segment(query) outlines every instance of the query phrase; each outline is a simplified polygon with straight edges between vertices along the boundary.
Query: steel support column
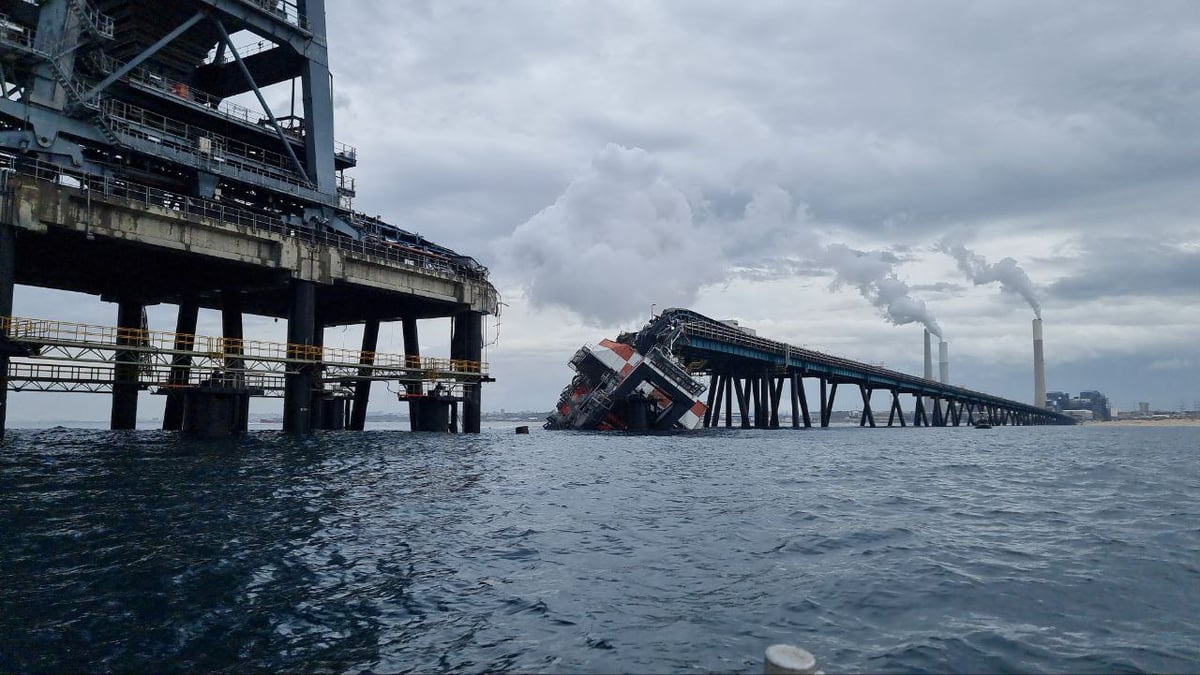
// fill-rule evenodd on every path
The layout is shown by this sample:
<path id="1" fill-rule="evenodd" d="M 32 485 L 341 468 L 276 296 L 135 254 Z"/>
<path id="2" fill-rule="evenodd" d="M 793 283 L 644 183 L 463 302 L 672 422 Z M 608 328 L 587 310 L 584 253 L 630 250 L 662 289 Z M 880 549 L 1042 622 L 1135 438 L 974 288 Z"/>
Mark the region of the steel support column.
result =
<path id="1" fill-rule="evenodd" d="M 16 260 L 15 243 L 15 233 L 12 227 L 5 223 L 0 223 L 0 321 L 12 316 L 15 281 L 15 264 Z M 1 324 L 0 329 L 0 441 L 3 438 L 6 426 L 9 364 L 10 360 L 7 343 L 7 324 Z"/>
<path id="2" fill-rule="evenodd" d="M 734 386 L 736 391 L 738 402 L 740 417 L 740 428 L 750 428 L 749 414 L 747 396 L 748 382 L 744 387 L 742 378 L 734 378 Z"/>
<path id="3" fill-rule="evenodd" d="M 944 422 L 942 412 L 941 397 L 932 397 L 931 401 L 933 406 L 932 419 L 932 426 L 940 427 L 944 426 Z"/>
<path id="4" fill-rule="evenodd" d="M 860 419 L 860 427 L 864 426 L 868 423 L 871 428 L 875 428 L 876 425 L 871 408 L 870 402 L 872 390 L 864 385 L 860 385 L 860 390 L 863 400 L 863 408 L 862 415 Z"/>
<path id="5" fill-rule="evenodd" d="M 456 356 L 452 353 L 451 358 L 480 364 L 482 360 L 482 337 L 483 313 L 468 311 L 457 314 L 453 319 L 454 335 L 452 346 L 457 340 L 460 353 Z M 481 433 L 481 383 L 476 381 L 464 384 L 463 389 L 462 422 L 461 429 L 463 433 Z M 452 428 L 454 418 L 452 410 Z"/>
<path id="6" fill-rule="evenodd" d="M 916 400 L 913 418 L 914 416 L 914 427 L 928 426 L 928 421 L 923 401 L 923 397 L 919 395 L 915 395 Z"/>
<path id="7" fill-rule="evenodd" d="M 803 375 L 797 375 L 797 391 L 802 413 L 804 425 L 806 429 L 812 427 L 810 412 L 803 380 Z"/>
<path id="8" fill-rule="evenodd" d="M 746 379 L 747 396 L 749 400 L 749 411 L 754 420 L 748 424 L 752 427 L 757 427 L 761 420 L 759 397 L 759 381 L 757 377 L 750 377 Z"/>
<path id="9" fill-rule="evenodd" d="M 316 286 L 314 282 L 297 279 L 290 281 L 290 301 L 288 321 L 288 355 L 289 359 L 308 358 L 314 342 Z M 285 432 L 293 434 L 307 434 L 311 432 L 312 417 L 310 410 L 314 379 L 313 365 L 288 362 L 286 375 L 283 426 Z"/>
<path id="10" fill-rule="evenodd" d="M 779 410 L 781 403 L 784 378 L 778 376 L 774 381 L 772 392 L 771 428 L 776 429 L 780 428 L 779 415 Z"/>
<path id="11" fill-rule="evenodd" d="M 235 382 L 240 380 L 244 384 L 244 339 L 242 297 L 240 290 L 234 289 L 225 289 L 221 291 L 222 307 L 222 333 L 225 358 L 224 366 Z M 249 397 L 245 396 L 238 400 L 238 417 L 236 421 L 236 431 L 243 432 L 248 431 Z"/>
<path id="12" fill-rule="evenodd" d="M 420 369 L 420 351 L 417 321 L 415 317 L 404 317 L 402 321 L 402 330 L 406 367 L 412 369 Z M 421 429 L 421 402 L 419 398 L 409 398 L 410 431 L 417 431 Z M 407 392 L 409 396 L 419 396 L 423 391 L 423 386 L 421 382 L 415 382 L 407 385 Z"/>
<path id="13" fill-rule="evenodd" d="M 798 406 L 799 398 L 797 392 L 800 378 L 796 372 L 791 372 L 789 375 L 790 388 L 791 420 L 793 429 L 799 428 L 800 420 Z"/>
<path id="14" fill-rule="evenodd" d="M 360 379 L 355 384 L 355 389 L 352 412 L 347 429 L 355 431 L 364 431 L 365 423 L 372 381 L 368 379 Z M 380 319 L 367 319 L 364 325 L 362 344 L 359 362 L 365 366 L 373 365 L 378 342 Z M 360 377 L 365 378 L 369 377 L 371 373 L 371 368 L 361 368 L 358 373 Z"/>
<path id="15" fill-rule="evenodd" d="M 901 391 L 898 389 L 891 390 L 893 399 L 889 416 L 888 425 L 889 427 L 893 426 L 893 418 L 898 415 L 901 428 L 905 427 L 906 423 L 902 407 L 899 399 Z"/>
<path id="16" fill-rule="evenodd" d="M 725 424 L 726 428 L 732 427 L 733 387 L 734 378 L 726 374 L 724 383 L 725 413 Z"/>
<path id="17" fill-rule="evenodd" d="M 187 297 L 178 305 L 178 313 L 173 348 L 177 352 L 172 358 L 172 365 L 168 380 L 170 387 L 165 401 L 162 430 L 177 431 L 182 430 L 184 414 L 184 394 L 179 389 L 182 385 L 186 385 L 190 378 L 191 355 L 178 352 L 189 352 L 193 349 L 199 309 L 199 303 L 195 297 Z"/>
<path id="18" fill-rule="evenodd" d="M 324 336 L 324 319 L 319 306 L 314 308 L 313 335 L 312 344 L 314 357 L 319 359 L 313 366 L 312 389 L 310 404 L 310 425 L 313 430 L 327 430 L 331 428 L 326 422 L 326 408 L 324 388 L 324 369 L 323 358 Z"/>
<path id="19" fill-rule="evenodd" d="M 716 383 L 713 387 L 716 391 L 716 395 L 713 401 L 713 406 L 708 412 L 712 413 L 712 423 L 713 428 L 721 425 L 721 405 L 724 401 L 725 389 L 725 382 L 726 378 L 723 374 L 716 376 Z"/>
<path id="20" fill-rule="evenodd" d="M 139 387 L 139 364 L 137 352 L 121 350 L 114 353 L 114 377 L 110 423 L 110 428 L 114 430 L 125 430 L 136 429 L 136 424 Z M 144 306 L 139 299 L 124 298 L 118 301 L 118 328 L 116 340 L 117 345 L 130 345 L 135 346 L 141 341 L 142 321 Z"/>
<path id="21" fill-rule="evenodd" d="M 826 418 L 826 411 L 828 402 L 827 379 L 823 376 L 819 377 L 820 386 L 820 425 L 822 429 L 828 426 L 828 421 Z"/>
<path id="22" fill-rule="evenodd" d="M 712 413 L 717 391 L 717 384 L 720 378 L 716 373 L 712 373 L 709 378 L 708 393 L 705 412 L 703 419 L 703 428 L 711 428 Z"/>

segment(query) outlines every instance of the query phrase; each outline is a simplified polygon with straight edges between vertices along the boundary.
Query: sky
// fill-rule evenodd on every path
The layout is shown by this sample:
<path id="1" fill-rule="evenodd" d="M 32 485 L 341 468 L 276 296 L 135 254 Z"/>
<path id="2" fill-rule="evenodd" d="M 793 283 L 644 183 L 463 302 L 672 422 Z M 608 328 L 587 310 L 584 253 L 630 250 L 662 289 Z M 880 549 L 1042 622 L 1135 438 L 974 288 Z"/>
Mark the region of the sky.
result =
<path id="1" fill-rule="evenodd" d="M 1032 400 L 1031 321 L 1039 310 L 1044 319 L 1048 391 L 1101 390 L 1117 408 L 1194 409 L 1200 398 L 1200 223 L 1195 189 L 1200 177 L 1200 6 L 1193 2 L 833 2 L 677 0 L 505 1 L 341 0 L 327 8 L 337 138 L 358 148 L 356 208 L 474 256 L 489 267 L 504 304 L 501 317 L 488 317 L 486 359 L 497 382 L 484 387 L 484 410 L 548 410 L 572 375 L 566 362 L 578 347 L 638 327 L 662 307 L 684 307 L 754 328 L 759 335 L 911 373 L 922 371 L 922 328 L 938 331 L 949 343 L 952 383 L 1023 401 Z M 19 287 L 14 313 L 111 324 L 117 309 L 94 298 Z M 10 417 L 45 415 L 50 399 L 108 415 L 104 397 L 13 394 Z M 448 355 L 448 322 L 422 322 L 422 354 Z M 263 339 L 283 338 L 283 323 L 249 318 L 246 331 Z M 329 328 L 326 344 L 355 347 L 358 328 Z M 174 307 L 150 308 L 152 328 L 173 329 Z M 402 351 L 399 326 L 382 329 L 380 350 Z M 398 413 L 399 405 L 376 388 L 373 410 Z M 200 330 L 220 331 L 217 315 L 205 312 Z M 141 416 L 156 415 L 162 404 L 146 396 Z"/>

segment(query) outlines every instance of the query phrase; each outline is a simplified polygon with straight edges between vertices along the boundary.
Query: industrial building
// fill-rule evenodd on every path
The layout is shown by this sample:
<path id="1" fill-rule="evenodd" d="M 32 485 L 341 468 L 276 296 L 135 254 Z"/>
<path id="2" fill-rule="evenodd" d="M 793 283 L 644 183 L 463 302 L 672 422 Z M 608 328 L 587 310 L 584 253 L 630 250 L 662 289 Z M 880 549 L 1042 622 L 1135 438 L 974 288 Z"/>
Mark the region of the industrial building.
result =
<path id="1" fill-rule="evenodd" d="M 1074 397 L 1065 392 L 1049 392 L 1046 396 L 1046 407 L 1050 410 L 1087 420 L 1108 421 L 1112 419 L 1111 409 L 1108 398 L 1100 391 L 1082 391 L 1078 396 Z M 1091 414 L 1086 416 L 1078 414 L 1085 411 Z"/>

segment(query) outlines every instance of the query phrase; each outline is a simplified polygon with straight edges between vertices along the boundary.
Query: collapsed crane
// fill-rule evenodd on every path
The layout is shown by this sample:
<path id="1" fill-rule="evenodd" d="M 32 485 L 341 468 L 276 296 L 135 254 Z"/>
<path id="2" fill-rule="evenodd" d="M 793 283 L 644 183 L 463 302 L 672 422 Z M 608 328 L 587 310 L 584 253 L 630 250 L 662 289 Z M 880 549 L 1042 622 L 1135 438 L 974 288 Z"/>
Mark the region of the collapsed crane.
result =
<path id="1" fill-rule="evenodd" d="M 623 333 L 614 340 L 605 339 L 595 346 L 582 346 L 568 362 L 575 374 L 571 382 L 562 392 L 555 410 L 547 419 L 544 428 L 549 429 L 645 431 L 649 430 L 694 429 L 702 424 L 707 408 L 701 397 L 707 387 L 693 378 L 674 355 L 673 348 L 680 337 L 680 322 L 674 315 L 663 313 L 636 333 Z"/>

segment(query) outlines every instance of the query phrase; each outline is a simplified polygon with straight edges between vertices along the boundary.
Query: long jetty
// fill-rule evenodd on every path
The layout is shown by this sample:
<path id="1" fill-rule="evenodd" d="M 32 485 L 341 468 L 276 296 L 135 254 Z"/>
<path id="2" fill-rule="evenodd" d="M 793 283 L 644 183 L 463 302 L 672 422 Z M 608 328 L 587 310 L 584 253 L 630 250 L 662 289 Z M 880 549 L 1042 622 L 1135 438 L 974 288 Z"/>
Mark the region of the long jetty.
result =
<path id="1" fill-rule="evenodd" d="M 651 322 L 660 324 L 659 330 L 673 332 L 672 351 L 694 374 L 710 378 L 705 427 L 719 427 L 723 415 L 725 428 L 735 425 L 735 409 L 739 427 L 779 428 L 780 408 L 784 399 L 784 382 L 790 385 L 791 426 L 813 427 L 814 423 L 803 384 L 805 379 L 818 379 L 820 395 L 815 424 L 828 428 L 839 388 L 857 387 L 861 405 L 860 426 L 876 427 L 878 423 L 870 402 L 875 391 L 888 391 L 892 397 L 886 426 L 908 426 L 900 396 L 913 396 L 912 425 L 936 427 L 970 425 L 982 420 L 994 425 L 1074 425 L 1071 417 L 1024 403 L 760 337 L 695 312 L 678 308 L 665 310 Z"/>

